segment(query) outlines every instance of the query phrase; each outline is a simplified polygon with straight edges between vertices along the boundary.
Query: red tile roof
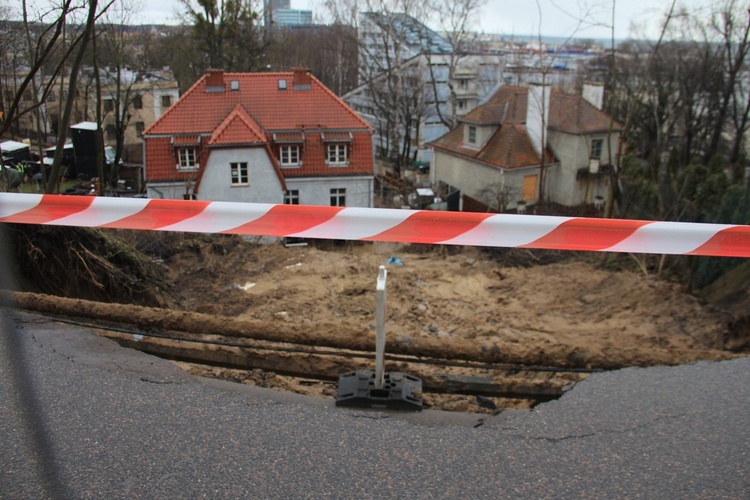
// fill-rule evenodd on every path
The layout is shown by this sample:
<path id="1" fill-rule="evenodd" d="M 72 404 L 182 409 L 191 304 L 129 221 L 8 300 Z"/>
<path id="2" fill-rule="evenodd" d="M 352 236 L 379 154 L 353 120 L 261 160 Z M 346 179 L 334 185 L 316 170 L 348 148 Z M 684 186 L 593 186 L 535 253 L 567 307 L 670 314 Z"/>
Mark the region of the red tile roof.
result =
<path id="1" fill-rule="evenodd" d="M 232 111 L 216 129 L 213 133 L 209 141 L 209 146 L 245 145 L 258 144 L 264 144 L 266 140 L 262 130 L 248 114 L 240 104 L 237 104 Z"/>
<path id="2" fill-rule="evenodd" d="M 342 143 L 343 142 L 352 142 L 352 136 L 350 132 L 324 132 L 322 135 L 322 140 L 327 143 L 334 142 Z"/>
<path id="3" fill-rule="evenodd" d="M 366 122 L 315 77 L 310 75 L 311 85 L 310 90 L 294 90 L 292 85 L 294 73 L 290 72 L 274 73 L 223 73 L 224 82 L 238 81 L 239 89 L 233 92 L 228 84 L 224 91 L 206 91 L 206 75 L 200 78 L 164 115 L 145 131 L 144 135 L 199 133 L 211 133 L 239 103 L 243 106 L 265 132 L 310 129 L 353 129 L 372 130 Z M 286 81 L 286 90 L 279 89 L 279 81 Z"/>
<path id="4" fill-rule="evenodd" d="M 273 142 L 280 144 L 296 144 L 305 142 L 305 134 L 302 132 L 280 132 L 272 134 Z"/>
<path id="5" fill-rule="evenodd" d="M 200 144 L 201 140 L 201 136 L 196 134 L 190 134 L 192 135 L 174 136 L 171 142 L 173 146 L 196 146 Z"/>
<path id="6" fill-rule="evenodd" d="M 282 169 L 284 177 L 363 175 L 373 175 L 372 138 L 372 127 L 317 79 L 305 71 L 277 73 L 228 73 L 212 70 L 200 79 L 158 120 L 143 133 L 146 144 L 146 175 L 148 181 L 176 181 L 199 178 L 200 174 L 178 172 L 175 167 L 176 156 L 173 150 L 176 145 L 196 146 L 198 162 L 205 166 L 212 147 L 248 147 L 264 145 L 271 154 L 277 168 L 280 145 L 299 144 L 301 163 L 299 167 Z M 350 144 L 349 165 L 330 167 L 326 164 L 326 151 L 321 136 Z M 163 140 L 166 136 L 173 141 L 171 148 Z"/>

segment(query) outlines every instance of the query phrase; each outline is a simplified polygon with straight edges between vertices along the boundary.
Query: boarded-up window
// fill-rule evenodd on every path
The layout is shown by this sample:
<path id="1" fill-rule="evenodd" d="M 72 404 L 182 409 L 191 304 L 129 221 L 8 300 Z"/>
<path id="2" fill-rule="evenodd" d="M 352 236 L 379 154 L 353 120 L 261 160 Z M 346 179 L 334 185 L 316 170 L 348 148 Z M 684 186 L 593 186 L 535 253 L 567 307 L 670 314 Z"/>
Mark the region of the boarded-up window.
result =
<path id="1" fill-rule="evenodd" d="M 538 175 L 529 175 L 523 177 L 523 186 L 522 201 L 532 201 L 536 200 L 537 196 L 537 191 Z"/>

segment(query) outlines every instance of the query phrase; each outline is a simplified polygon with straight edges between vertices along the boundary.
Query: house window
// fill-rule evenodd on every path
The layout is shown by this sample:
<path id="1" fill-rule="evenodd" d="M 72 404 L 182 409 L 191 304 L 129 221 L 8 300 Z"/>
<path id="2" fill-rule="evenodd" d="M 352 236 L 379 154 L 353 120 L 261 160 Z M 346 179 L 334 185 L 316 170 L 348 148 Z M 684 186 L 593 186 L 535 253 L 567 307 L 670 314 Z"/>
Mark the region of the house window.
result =
<path id="1" fill-rule="evenodd" d="M 55 92 L 54 91 L 50 91 L 48 94 L 47 99 L 48 102 L 55 102 L 56 98 Z"/>
<path id="2" fill-rule="evenodd" d="M 141 95 L 135 95 L 133 99 L 133 108 L 136 109 L 142 109 L 143 107 L 143 100 Z"/>
<path id="3" fill-rule="evenodd" d="M 106 112 L 112 112 L 114 109 L 114 102 L 112 99 L 108 99 L 103 101 L 103 111 Z"/>
<path id="4" fill-rule="evenodd" d="M 178 160 L 177 169 L 183 171 L 193 171 L 197 170 L 199 166 L 196 162 L 196 152 L 194 148 L 179 148 L 178 151 Z"/>
<path id="5" fill-rule="evenodd" d="M 601 139 L 596 139 L 592 141 L 591 150 L 591 159 L 600 159 L 602 154 L 603 140 Z"/>
<path id="6" fill-rule="evenodd" d="M 282 167 L 294 166 L 298 166 L 300 164 L 299 153 L 299 146 L 295 145 L 289 146 L 280 146 L 280 162 Z"/>
<path id="7" fill-rule="evenodd" d="M 116 130 L 114 124 L 110 124 L 105 126 L 105 134 L 107 138 L 108 141 L 115 141 L 116 139 Z"/>
<path id="8" fill-rule="evenodd" d="M 342 206 L 340 207 L 346 206 L 346 192 L 345 188 L 332 188 L 330 191 L 330 202 L 331 206 Z"/>
<path id="9" fill-rule="evenodd" d="M 245 185 L 249 184 L 248 167 L 248 162 L 234 162 L 230 163 L 231 175 L 231 185 Z"/>
<path id="10" fill-rule="evenodd" d="M 460 110 L 464 110 L 466 107 L 466 101 L 464 100 L 459 100 L 458 103 L 458 109 Z"/>
<path id="11" fill-rule="evenodd" d="M 327 147 L 327 160 L 328 164 L 337 165 L 343 165 L 348 164 L 348 148 L 346 144 L 329 144 Z"/>
<path id="12" fill-rule="evenodd" d="M 537 193 L 538 175 L 529 175 L 523 177 L 522 198 L 523 201 L 534 201 L 537 197 Z"/>
<path id="13" fill-rule="evenodd" d="M 164 95 L 162 96 L 161 97 L 161 106 L 165 108 L 166 108 L 170 107 L 172 103 L 171 100 L 171 95 Z"/>
<path id="14" fill-rule="evenodd" d="M 143 132 L 145 129 L 145 123 L 141 121 L 139 121 L 135 123 L 136 132 L 138 136 L 142 136 Z"/>
<path id="15" fill-rule="evenodd" d="M 468 142 L 471 144 L 476 144 L 477 135 L 477 131 L 475 126 L 469 126 L 468 131 Z"/>
<path id="16" fill-rule="evenodd" d="M 299 190 L 287 190 L 284 194 L 284 204 L 297 205 L 300 203 L 299 198 Z"/>

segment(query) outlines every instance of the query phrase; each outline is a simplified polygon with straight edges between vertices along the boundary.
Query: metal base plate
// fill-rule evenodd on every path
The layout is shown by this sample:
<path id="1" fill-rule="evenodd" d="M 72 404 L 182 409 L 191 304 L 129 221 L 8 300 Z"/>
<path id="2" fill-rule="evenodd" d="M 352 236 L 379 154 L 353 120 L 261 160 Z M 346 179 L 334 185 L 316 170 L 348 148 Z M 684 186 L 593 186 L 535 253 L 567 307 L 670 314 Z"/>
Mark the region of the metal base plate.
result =
<path id="1" fill-rule="evenodd" d="M 336 406 L 350 407 L 398 409 L 418 411 L 422 409 L 423 402 L 421 397 L 422 387 L 421 379 L 399 372 L 384 373 L 383 389 L 375 389 L 375 372 L 370 370 L 359 370 L 339 376 Z"/>

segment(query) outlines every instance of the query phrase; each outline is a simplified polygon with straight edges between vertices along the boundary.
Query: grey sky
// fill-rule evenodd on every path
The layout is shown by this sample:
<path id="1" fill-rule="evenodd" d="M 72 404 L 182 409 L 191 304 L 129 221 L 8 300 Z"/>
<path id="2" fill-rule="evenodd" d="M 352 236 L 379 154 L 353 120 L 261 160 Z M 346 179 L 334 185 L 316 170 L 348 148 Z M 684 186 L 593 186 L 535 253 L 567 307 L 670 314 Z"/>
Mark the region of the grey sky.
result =
<path id="1" fill-rule="evenodd" d="M 582 38 L 610 38 L 613 0 L 538 0 L 541 7 L 541 22 L 536 0 L 488 0 L 479 17 L 480 21 L 476 27 L 480 32 L 525 35 L 540 33 L 552 36 L 568 36 L 572 34 Z M 615 38 L 638 37 L 656 37 L 671 2 L 667 0 L 615 0 Z M 145 1 L 141 12 L 142 22 L 163 23 L 175 23 L 174 13 L 178 0 Z M 705 14 L 709 5 L 716 0 L 679 0 L 679 4 L 698 15 Z M 322 14 L 322 0 L 291 0 L 292 8 L 311 9 L 316 16 Z M 578 19 L 588 12 L 587 23 L 579 24 Z"/>

